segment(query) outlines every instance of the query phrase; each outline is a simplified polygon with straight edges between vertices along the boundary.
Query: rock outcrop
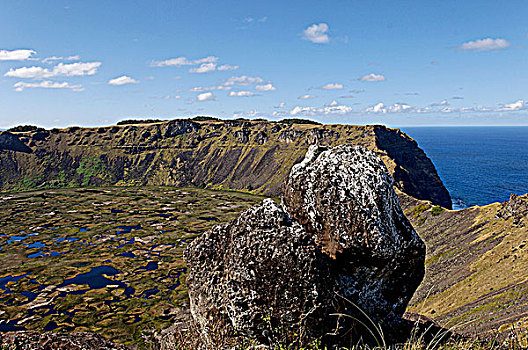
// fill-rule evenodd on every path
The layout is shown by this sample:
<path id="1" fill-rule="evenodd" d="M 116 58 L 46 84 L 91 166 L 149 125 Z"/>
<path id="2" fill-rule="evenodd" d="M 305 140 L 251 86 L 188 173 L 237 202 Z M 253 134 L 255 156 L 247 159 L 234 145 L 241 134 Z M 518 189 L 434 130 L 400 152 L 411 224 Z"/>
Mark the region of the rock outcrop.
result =
<path id="1" fill-rule="evenodd" d="M 501 208 L 497 213 L 496 217 L 501 218 L 505 220 L 512 218 L 514 225 L 525 225 L 524 219 L 528 216 L 528 198 L 525 196 L 520 196 L 516 194 L 511 194 L 509 201 L 502 203 Z"/>
<path id="2" fill-rule="evenodd" d="M 13 134 L 9 132 L 0 133 L 0 151 L 5 150 L 13 151 L 15 152 L 30 153 L 33 151 L 26 144 L 19 140 L 19 138 Z"/>
<path id="3" fill-rule="evenodd" d="M 33 331 L 18 331 L 16 332 L 10 332 L 2 334 L 0 342 L 0 346 L 4 349 L 31 350 L 37 349 L 50 350 L 54 349 L 75 350 L 97 350 L 101 349 L 116 350 L 125 350 L 129 349 L 127 346 L 110 342 L 99 334 L 86 332 L 60 333 L 51 333 L 53 332 L 40 333 Z"/>
<path id="4" fill-rule="evenodd" d="M 362 147 L 340 146 L 326 150 L 317 146 L 311 146 L 303 162 L 293 167 L 283 186 L 284 197 L 281 207 L 269 198 L 259 206 L 246 210 L 233 222 L 215 227 L 194 241 L 184 253 L 189 269 L 187 281 L 193 317 L 203 327 L 227 327 L 265 341 L 273 341 L 276 329 L 287 330 L 307 340 L 326 337 L 330 334 L 339 335 L 347 327 L 351 327 L 350 318 L 334 316 L 338 313 L 349 314 L 355 318 L 362 317 L 359 308 L 390 332 L 399 326 L 408 301 L 424 275 L 425 247 L 402 212 L 393 187 L 393 180 L 382 161 L 372 152 Z"/>

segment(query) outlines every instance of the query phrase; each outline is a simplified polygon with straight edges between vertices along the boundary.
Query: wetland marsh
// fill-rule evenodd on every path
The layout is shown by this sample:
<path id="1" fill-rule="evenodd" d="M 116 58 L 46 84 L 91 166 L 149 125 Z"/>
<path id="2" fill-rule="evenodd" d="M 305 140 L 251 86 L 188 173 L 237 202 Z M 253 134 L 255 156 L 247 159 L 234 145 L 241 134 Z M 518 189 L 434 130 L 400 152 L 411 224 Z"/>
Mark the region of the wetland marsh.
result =
<path id="1" fill-rule="evenodd" d="M 183 252 L 189 241 L 216 224 L 232 220 L 242 210 L 261 201 L 264 197 L 238 192 L 213 191 L 190 188 L 150 187 L 112 187 L 101 189 L 66 189 L 0 194 L 0 300 L 0 331 L 18 330 L 59 331 L 95 331 L 114 341 L 124 343 L 143 343 L 154 330 L 170 326 L 172 318 L 188 300 L 184 283 L 187 270 L 182 258 Z"/>

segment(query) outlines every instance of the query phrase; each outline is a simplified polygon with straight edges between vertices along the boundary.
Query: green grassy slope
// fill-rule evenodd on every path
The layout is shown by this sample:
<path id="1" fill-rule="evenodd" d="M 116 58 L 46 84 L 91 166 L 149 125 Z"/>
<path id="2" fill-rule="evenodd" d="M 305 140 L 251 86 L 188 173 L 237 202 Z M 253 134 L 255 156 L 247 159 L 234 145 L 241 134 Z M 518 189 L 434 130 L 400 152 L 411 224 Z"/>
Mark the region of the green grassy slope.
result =
<path id="1" fill-rule="evenodd" d="M 407 216 L 427 246 L 426 273 L 424 280 L 413 297 L 408 310 L 425 315 L 439 322 L 446 327 L 453 327 L 457 331 L 465 335 L 491 336 L 497 333 L 507 334 L 513 327 L 528 332 L 528 195 L 511 197 L 510 201 L 456 211 L 447 210 L 423 201 L 418 201 L 400 192 L 400 200 Z"/>

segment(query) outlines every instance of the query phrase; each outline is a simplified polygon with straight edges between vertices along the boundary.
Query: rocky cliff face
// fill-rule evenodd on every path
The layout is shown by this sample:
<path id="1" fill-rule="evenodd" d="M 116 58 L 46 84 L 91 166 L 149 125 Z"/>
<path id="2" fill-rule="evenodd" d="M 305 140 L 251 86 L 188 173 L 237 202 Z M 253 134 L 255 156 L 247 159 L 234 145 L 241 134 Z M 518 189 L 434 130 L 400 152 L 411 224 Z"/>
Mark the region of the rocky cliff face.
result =
<path id="1" fill-rule="evenodd" d="M 346 144 L 365 146 L 380 156 L 394 178 L 396 187 L 410 195 L 450 208 L 451 200 L 432 163 L 411 138 L 397 130 L 379 126 L 314 125 L 240 121 L 210 121 L 174 120 L 154 124 L 85 128 L 72 127 L 67 129 L 40 130 L 15 133 L 0 132 L 0 190 L 24 190 L 50 187 L 115 185 L 191 185 L 212 188 L 241 189 L 272 196 L 280 195 L 280 185 L 293 165 L 301 160 L 309 145 L 316 144 L 327 146 Z"/>
<path id="2" fill-rule="evenodd" d="M 284 183 L 283 203 L 281 207 L 270 199 L 241 213 L 237 219 L 228 224 L 218 225 L 195 240 L 184 253 L 189 269 L 187 281 L 193 316 L 203 329 L 228 328 L 270 343 L 278 336 L 301 339 L 301 343 L 333 334 L 340 336 L 347 332 L 366 332 L 345 316 L 335 314 L 349 315 L 356 319 L 362 319 L 359 309 L 365 312 L 390 335 L 394 335 L 403 322 L 401 318 L 410 299 L 424 274 L 425 246 L 403 214 L 393 187 L 393 180 L 383 163 L 374 153 L 362 147 L 340 146 L 326 150 L 313 145 L 301 163 L 294 166 Z M 277 336 L 276 329 L 281 329 L 285 333 Z"/>

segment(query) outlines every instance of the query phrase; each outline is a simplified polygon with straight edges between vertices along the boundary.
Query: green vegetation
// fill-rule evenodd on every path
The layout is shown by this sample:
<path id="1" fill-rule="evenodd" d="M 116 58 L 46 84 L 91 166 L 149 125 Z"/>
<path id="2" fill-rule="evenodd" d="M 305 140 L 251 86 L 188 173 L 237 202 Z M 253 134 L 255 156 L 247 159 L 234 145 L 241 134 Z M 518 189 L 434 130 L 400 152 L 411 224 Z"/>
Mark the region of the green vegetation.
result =
<path id="1" fill-rule="evenodd" d="M 79 165 L 76 169 L 76 173 L 82 176 L 81 185 L 84 186 L 88 186 L 92 177 L 97 177 L 95 176 L 99 175 L 104 178 L 104 173 L 106 169 L 105 165 L 99 157 L 87 157 L 89 158 L 84 158 L 80 161 Z"/>
<path id="2" fill-rule="evenodd" d="M 138 124 L 144 124 L 159 123 L 164 121 L 165 120 L 155 119 L 128 119 L 120 121 L 116 124 L 121 126 L 123 125 Z"/>
<path id="3" fill-rule="evenodd" d="M 302 344 L 295 340 L 288 340 L 284 337 L 276 337 L 281 327 L 277 325 L 268 340 L 269 346 L 265 349 L 276 350 L 409 350 L 523 350 L 528 345 L 526 335 L 518 331 L 514 330 L 507 339 L 500 340 L 496 337 L 485 340 L 472 339 L 456 337 L 450 338 L 448 330 L 437 330 L 430 327 L 424 328 L 416 323 L 408 340 L 402 343 L 389 345 L 385 340 L 383 330 L 373 323 L 364 326 L 368 327 L 377 340 L 369 343 L 362 338 L 354 339 L 348 346 L 328 345 L 323 345 L 321 341 L 317 340 L 307 344 Z M 163 343 L 169 345 L 171 349 L 184 350 L 205 349 L 209 350 L 224 349 L 232 349 L 241 350 L 260 349 L 258 342 L 241 335 L 223 333 L 221 327 L 214 327 L 209 337 L 205 336 L 193 322 L 180 328 L 176 328 L 168 338 L 164 339 Z"/>
<path id="4" fill-rule="evenodd" d="M 434 206 L 431 210 L 431 215 L 433 216 L 437 216 L 441 214 L 441 213 L 445 211 L 445 209 L 440 206 Z"/>
<path id="5" fill-rule="evenodd" d="M 197 116 L 193 118 L 192 119 L 192 120 L 197 121 L 216 121 L 223 121 L 220 118 L 208 116 Z"/>
<path id="6" fill-rule="evenodd" d="M 24 176 L 14 189 L 16 191 L 22 191 L 33 190 L 40 187 L 42 184 L 42 176 L 38 175 L 34 177 Z"/>
<path id="7" fill-rule="evenodd" d="M 321 123 L 311 120 L 306 119 L 292 118 L 286 118 L 288 119 L 283 119 L 279 121 L 280 123 L 293 124 L 297 124 L 316 125 L 322 125 Z"/>
<path id="8" fill-rule="evenodd" d="M 20 125 L 8 129 L 7 131 L 10 132 L 28 132 L 43 131 L 46 129 L 32 125 Z"/>

